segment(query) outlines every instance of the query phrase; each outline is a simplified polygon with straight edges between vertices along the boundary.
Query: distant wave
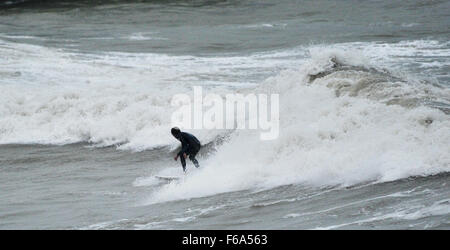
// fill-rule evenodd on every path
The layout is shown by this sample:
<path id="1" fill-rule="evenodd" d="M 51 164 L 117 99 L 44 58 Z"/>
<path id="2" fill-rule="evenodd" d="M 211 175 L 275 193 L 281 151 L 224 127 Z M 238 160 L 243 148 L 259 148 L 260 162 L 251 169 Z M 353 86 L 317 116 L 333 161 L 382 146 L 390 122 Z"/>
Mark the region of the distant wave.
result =
<path id="1" fill-rule="evenodd" d="M 122 149 L 138 151 L 156 147 L 169 145 L 174 142 L 169 135 L 170 115 L 173 111 L 170 102 L 173 95 L 181 92 L 190 93 L 193 85 L 201 85 L 207 88 L 214 88 L 215 93 L 227 91 L 228 86 L 243 87 L 249 84 L 245 78 L 247 74 L 255 74 L 246 70 L 259 68 L 262 73 L 273 69 L 273 55 L 259 55 L 255 57 L 237 57 L 207 58 L 188 56 L 172 56 L 153 54 L 108 53 L 100 54 L 79 54 L 62 50 L 0 40 L 0 53 L 5 56 L 0 59 L 0 115 L 0 144 L 18 143 L 23 144 L 64 144 L 80 142 L 86 142 L 101 146 L 115 145 Z M 205 131 L 202 139 L 207 141 L 217 136 L 216 132 Z"/>
<path id="2" fill-rule="evenodd" d="M 52 0 L 2 0 L 4 1 L 0 1 L 0 8 L 2 7 L 6 8 L 10 7 L 14 7 L 23 6 L 29 4 L 36 4 L 48 2 L 52 2 Z M 58 1 L 53 0 L 53 2 L 57 2 Z"/>
<path id="3" fill-rule="evenodd" d="M 146 2 L 151 3 L 155 1 L 149 0 L 133 0 L 135 1 L 127 0 L 4 0 L 0 2 L 0 8 L 13 8 L 17 7 L 32 8 L 61 8 L 80 7 L 84 7 L 95 6 L 105 4 L 118 4 L 123 3 L 127 4 L 131 2 L 141 3 Z M 223 1 L 218 0 L 212 1 L 208 0 L 202 1 L 190 1 L 170 0 L 166 0 L 165 3 L 172 4 L 178 4 L 184 6 L 189 5 L 187 6 L 198 7 L 217 4 L 222 4 L 223 6 Z M 237 4 L 232 2 L 228 4 Z"/>

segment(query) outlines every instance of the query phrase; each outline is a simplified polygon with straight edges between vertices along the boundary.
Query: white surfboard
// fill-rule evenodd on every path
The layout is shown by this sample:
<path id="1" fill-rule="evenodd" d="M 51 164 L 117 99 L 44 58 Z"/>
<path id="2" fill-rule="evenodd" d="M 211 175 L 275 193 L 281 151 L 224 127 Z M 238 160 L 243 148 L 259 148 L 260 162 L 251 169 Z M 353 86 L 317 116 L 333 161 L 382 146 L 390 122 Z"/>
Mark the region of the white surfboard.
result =
<path id="1" fill-rule="evenodd" d="M 166 181 L 173 181 L 178 180 L 182 177 L 172 176 L 154 176 L 158 179 Z"/>

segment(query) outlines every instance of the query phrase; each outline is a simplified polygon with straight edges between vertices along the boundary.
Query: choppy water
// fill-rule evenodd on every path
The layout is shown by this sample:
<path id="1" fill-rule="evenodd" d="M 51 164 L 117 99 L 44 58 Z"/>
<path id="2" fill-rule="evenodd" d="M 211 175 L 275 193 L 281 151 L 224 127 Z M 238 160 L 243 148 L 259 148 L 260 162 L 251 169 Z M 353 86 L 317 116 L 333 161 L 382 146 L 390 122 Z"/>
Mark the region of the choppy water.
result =
<path id="1" fill-rule="evenodd" d="M 450 199 L 449 177 L 450 163 L 450 41 L 450 1 L 100 1 L 10 1 L 0 2 L 0 229 L 360 229 L 449 229 Z M 260 141 L 258 131 L 191 130 L 205 145 L 199 157 L 202 168 L 196 170 L 188 162 L 188 174 L 179 182 L 167 183 L 155 179 L 154 175 L 180 175 L 181 167 L 172 158 L 178 145 L 170 134 L 171 97 L 178 93 L 192 94 L 192 86 L 202 86 L 208 93 L 280 93 L 280 137 L 275 141 Z"/>

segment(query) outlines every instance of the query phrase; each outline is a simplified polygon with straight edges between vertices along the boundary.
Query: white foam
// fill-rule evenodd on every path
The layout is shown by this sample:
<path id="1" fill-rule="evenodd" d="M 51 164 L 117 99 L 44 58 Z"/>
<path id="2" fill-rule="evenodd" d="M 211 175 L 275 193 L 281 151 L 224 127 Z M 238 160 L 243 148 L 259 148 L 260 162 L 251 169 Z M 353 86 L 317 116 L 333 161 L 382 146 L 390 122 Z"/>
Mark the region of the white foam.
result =
<path id="1" fill-rule="evenodd" d="M 300 214 L 294 213 L 290 213 L 292 214 L 288 214 L 282 217 L 285 219 L 293 218 L 301 216 Z"/>
<path id="2" fill-rule="evenodd" d="M 174 221 L 177 222 L 185 222 L 194 220 L 196 217 L 194 216 L 191 216 L 189 217 L 176 218 L 172 220 Z"/>
<path id="3" fill-rule="evenodd" d="M 150 186 L 158 185 L 161 182 L 158 180 L 153 176 L 148 176 L 150 177 L 140 177 L 138 178 L 133 182 L 133 186 L 137 187 Z"/>
<path id="4" fill-rule="evenodd" d="M 285 23 L 257 23 L 259 24 L 254 24 L 242 25 L 238 26 L 240 27 L 248 29 L 259 29 L 276 28 L 282 28 L 282 29 L 286 28 L 287 24 Z"/>
<path id="5" fill-rule="evenodd" d="M 79 142 L 90 142 L 99 146 L 118 145 L 118 149 L 139 151 L 176 143 L 167 131 L 170 127 L 170 115 L 175 108 L 169 105 L 173 95 L 179 93 L 191 93 L 193 85 L 203 85 L 206 91 L 217 93 L 227 92 L 231 86 L 236 89 L 254 86 L 254 75 L 264 75 L 290 64 L 285 54 L 270 54 L 264 53 L 249 57 L 241 56 L 205 57 L 183 56 L 173 56 L 156 54 L 112 53 L 90 54 L 0 40 L 0 129 L 0 144 L 17 143 L 65 144 Z M 213 131 L 196 131 L 202 142 L 206 143 L 218 135 Z"/>
<path id="6" fill-rule="evenodd" d="M 411 107 L 385 104 L 382 100 L 368 99 L 366 95 L 349 96 L 345 95 L 337 97 L 334 88 L 329 86 L 331 79 L 309 83 L 307 75 L 317 73 L 331 66 L 330 59 L 336 57 L 342 62 L 352 65 L 364 65 L 368 59 L 358 53 L 333 50 L 320 52 L 296 71 L 287 71 L 266 81 L 261 89 L 280 92 L 280 137 L 273 141 L 260 141 L 255 131 L 238 131 L 233 134 L 231 139 L 219 149 L 217 153 L 202 164 L 202 169 L 176 185 L 168 185 L 150 197 L 150 202 L 206 196 L 239 190 L 265 188 L 298 183 L 316 186 L 329 186 L 333 185 L 348 186 L 369 181 L 385 182 L 413 176 L 425 176 L 450 171 L 450 157 L 448 153 L 448 143 L 450 139 L 450 117 L 439 110 L 423 106 Z M 409 83 L 399 83 L 398 90 L 411 88 Z M 361 76 L 349 74 L 349 79 Z M 426 124 L 426 120 L 432 120 L 432 124 Z"/>
<path id="7" fill-rule="evenodd" d="M 435 216 L 445 215 L 450 213 L 450 206 L 447 200 L 446 200 L 436 202 L 428 207 L 423 205 L 419 206 L 410 206 L 406 208 L 398 209 L 396 211 L 366 219 L 359 220 L 347 223 L 340 224 L 323 227 L 313 228 L 319 230 L 326 230 L 335 229 L 347 226 L 354 225 L 361 225 L 372 222 L 386 220 L 390 219 L 398 221 L 405 220 L 417 220 L 423 218 Z M 425 224 L 425 229 L 432 226 L 437 226 L 435 225 Z"/>
<path id="8" fill-rule="evenodd" d="M 161 37 L 153 36 L 157 33 L 153 32 L 136 32 L 138 33 L 134 33 L 127 37 L 124 38 L 134 41 L 139 41 L 156 40 L 169 40 L 166 38 Z"/>
<path id="9" fill-rule="evenodd" d="M 418 23 L 402 23 L 401 26 L 404 27 L 409 28 L 421 25 Z"/>
<path id="10" fill-rule="evenodd" d="M 85 54 L 30 45 L 0 41 L 0 65 L 3 76 L 0 80 L 0 143 L 38 143 L 61 144 L 77 142 L 90 142 L 100 146 L 115 145 L 124 150 L 145 150 L 160 146 L 173 146 L 177 143 L 170 135 L 171 96 L 176 93 L 192 91 L 191 86 L 208 83 L 205 88 L 216 93 L 225 93 L 232 82 L 233 90 L 244 91 L 271 92 L 280 94 L 280 137 L 273 141 L 259 141 L 259 131 L 236 131 L 224 145 L 219 148 L 216 154 L 201 162 L 202 169 L 193 172 L 181 183 L 167 185 L 149 198 L 151 202 L 198 197 L 245 189 L 260 189 L 295 183 L 323 186 L 332 185 L 351 185 L 372 180 L 387 181 L 417 175 L 428 175 L 449 171 L 450 161 L 448 151 L 450 124 L 449 117 L 439 110 L 427 107 L 406 107 L 386 104 L 376 91 L 353 95 L 345 94 L 336 97 L 336 83 L 356 84 L 364 78 L 364 74 L 333 74 L 310 83 L 308 76 L 332 68 L 332 57 L 347 65 L 399 70 L 405 62 L 412 63 L 415 55 L 432 58 L 440 55 L 443 62 L 448 64 L 448 44 L 435 41 L 407 41 L 393 44 L 379 43 L 352 43 L 329 45 L 315 45 L 282 51 L 267 52 L 246 56 L 230 56 L 205 57 L 120 53 Z M 387 83 L 384 93 L 407 93 L 414 98 L 426 92 L 428 96 L 449 99 L 449 88 L 436 89 L 420 82 L 412 82 L 406 76 L 406 82 Z M 202 142 L 209 142 L 221 132 L 215 131 L 195 131 Z M 261 84 L 258 88 L 245 89 L 255 83 Z M 265 76 L 271 76 L 261 83 L 261 79 Z M 138 186 L 146 183 L 137 181 Z"/>

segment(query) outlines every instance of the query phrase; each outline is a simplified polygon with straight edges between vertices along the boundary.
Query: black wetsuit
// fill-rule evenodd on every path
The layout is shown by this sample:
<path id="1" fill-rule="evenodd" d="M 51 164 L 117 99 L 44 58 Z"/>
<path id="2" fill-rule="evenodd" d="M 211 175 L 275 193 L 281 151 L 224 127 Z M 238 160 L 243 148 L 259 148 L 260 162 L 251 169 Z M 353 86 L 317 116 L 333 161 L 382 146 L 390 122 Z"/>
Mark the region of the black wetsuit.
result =
<path id="1" fill-rule="evenodd" d="M 188 156 L 189 154 L 189 159 L 194 163 L 195 167 L 199 168 L 199 164 L 198 162 L 195 158 L 196 155 L 199 151 L 201 146 L 200 142 L 196 137 L 189 133 L 183 132 L 181 132 L 177 139 L 182 143 L 182 147 L 181 151 L 177 154 L 180 158 L 182 165 L 184 171 L 185 171 L 186 165 L 185 159 L 183 155 L 185 152 Z"/>

